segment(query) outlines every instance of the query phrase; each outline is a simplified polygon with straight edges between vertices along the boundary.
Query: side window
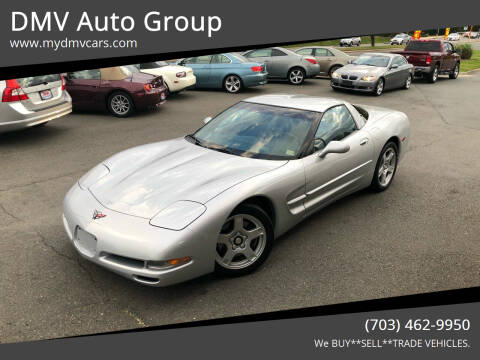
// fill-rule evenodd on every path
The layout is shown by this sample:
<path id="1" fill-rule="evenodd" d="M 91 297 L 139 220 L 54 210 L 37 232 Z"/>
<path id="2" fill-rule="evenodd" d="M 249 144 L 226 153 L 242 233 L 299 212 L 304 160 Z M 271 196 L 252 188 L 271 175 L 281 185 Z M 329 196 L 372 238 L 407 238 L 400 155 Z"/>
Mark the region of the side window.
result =
<path id="1" fill-rule="evenodd" d="M 396 65 L 400 66 L 404 65 L 404 63 L 402 59 L 402 57 L 398 56 L 396 56 L 392 61 L 392 65 Z"/>
<path id="2" fill-rule="evenodd" d="M 315 55 L 321 57 L 334 56 L 328 49 L 322 48 L 316 48 L 315 51 Z"/>
<path id="3" fill-rule="evenodd" d="M 283 52 L 277 49 L 272 49 L 271 56 L 285 56 L 288 55 Z"/>
<path id="4" fill-rule="evenodd" d="M 187 58 L 183 60 L 183 63 L 186 64 L 195 64 L 196 57 L 192 57 L 194 58 Z"/>
<path id="5" fill-rule="evenodd" d="M 312 49 L 310 48 L 304 48 L 306 49 L 302 49 L 298 51 L 297 50 L 297 54 L 302 55 L 312 55 Z"/>
<path id="6" fill-rule="evenodd" d="M 212 58 L 211 64 L 212 63 L 217 63 L 215 64 L 222 63 L 231 63 L 231 61 L 227 56 L 219 54 L 220 55 L 214 55 Z"/>
<path id="7" fill-rule="evenodd" d="M 100 71 L 99 69 L 96 69 L 92 70 L 86 70 L 69 73 L 69 77 L 72 79 L 76 79 L 95 80 L 100 80 Z"/>
<path id="8" fill-rule="evenodd" d="M 212 56 L 211 55 L 207 55 L 205 56 L 201 56 L 197 57 L 195 63 L 198 64 L 209 64 L 211 61 Z"/>
<path id="9" fill-rule="evenodd" d="M 324 114 L 317 129 L 314 146 L 316 151 L 323 149 L 332 140 L 338 141 L 348 136 L 356 130 L 356 124 L 348 109 L 344 105 L 340 105 L 327 110 Z"/>
<path id="10" fill-rule="evenodd" d="M 255 50 L 250 52 L 246 54 L 246 57 L 250 58 L 261 57 L 269 57 L 271 56 L 272 50 L 270 49 L 258 49 L 260 50 Z"/>

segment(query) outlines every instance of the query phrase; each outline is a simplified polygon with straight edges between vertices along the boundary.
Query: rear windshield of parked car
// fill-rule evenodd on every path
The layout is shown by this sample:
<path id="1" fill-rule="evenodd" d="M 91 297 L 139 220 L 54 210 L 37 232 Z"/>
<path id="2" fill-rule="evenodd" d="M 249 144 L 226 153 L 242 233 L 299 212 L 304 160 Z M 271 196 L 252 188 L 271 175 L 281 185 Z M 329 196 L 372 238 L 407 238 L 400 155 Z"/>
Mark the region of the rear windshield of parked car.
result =
<path id="1" fill-rule="evenodd" d="M 53 74 L 49 75 L 37 76 L 17 79 L 18 84 L 23 88 L 26 88 L 34 86 L 48 83 L 58 81 L 60 80 L 60 75 L 58 74 Z"/>
<path id="2" fill-rule="evenodd" d="M 440 42 L 438 41 L 412 41 L 408 43 L 409 44 L 405 47 L 405 51 L 415 51 L 434 52 L 440 52 L 441 50 Z"/>

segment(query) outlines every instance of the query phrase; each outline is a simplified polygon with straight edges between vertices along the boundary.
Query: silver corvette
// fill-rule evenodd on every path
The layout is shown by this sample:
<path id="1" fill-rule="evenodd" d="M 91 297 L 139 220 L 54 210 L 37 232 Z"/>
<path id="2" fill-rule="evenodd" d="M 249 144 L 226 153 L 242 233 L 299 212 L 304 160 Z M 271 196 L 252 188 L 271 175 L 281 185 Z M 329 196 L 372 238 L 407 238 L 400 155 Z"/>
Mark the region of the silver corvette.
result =
<path id="1" fill-rule="evenodd" d="M 404 113 L 383 108 L 353 105 L 342 100 L 294 95 L 266 95 L 243 100 L 214 117 L 205 119 L 206 124 L 194 133 L 181 138 L 140 146 L 114 155 L 88 172 L 70 189 L 65 198 L 63 220 L 66 231 L 75 248 L 85 258 L 139 283 L 155 286 L 164 286 L 184 281 L 214 271 L 233 276 L 249 273 L 262 264 L 269 254 L 275 239 L 316 211 L 353 192 L 369 187 L 376 191 L 383 191 L 391 185 L 399 162 L 405 154 L 409 138 L 409 121 Z"/>

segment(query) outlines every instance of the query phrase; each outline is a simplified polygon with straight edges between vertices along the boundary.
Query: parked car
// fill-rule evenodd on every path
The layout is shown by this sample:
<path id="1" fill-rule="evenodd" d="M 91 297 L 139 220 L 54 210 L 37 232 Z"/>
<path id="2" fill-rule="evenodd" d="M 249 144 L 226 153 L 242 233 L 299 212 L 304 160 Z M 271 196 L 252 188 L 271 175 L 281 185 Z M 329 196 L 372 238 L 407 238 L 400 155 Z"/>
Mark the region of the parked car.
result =
<path id="1" fill-rule="evenodd" d="M 402 55 L 414 66 L 414 76 L 422 76 L 427 78 L 429 82 L 434 83 L 436 82 L 440 74 L 448 74 L 451 79 L 456 79 L 459 73 L 461 60 L 453 45 L 447 41 L 434 39 L 421 39 L 419 40 L 411 40 L 407 45 L 403 51 L 396 51 L 395 53 Z"/>
<path id="2" fill-rule="evenodd" d="M 72 100 L 65 88 L 65 80 L 60 74 L 53 74 L 51 75 L 46 75 L 15 79 L 3 80 L 0 81 L 0 91 L 2 94 L 2 101 L 0 105 L 0 133 L 35 126 L 44 125 L 53 120 L 68 114 L 72 111 Z"/>
<path id="3" fill-rule="evenodd" d="M 320 67 L 313 56 L 306 56 L 300 55 L 288 49 L 277 47 L 252 50 L 243 53 L 246 58 L 265 63 L 268 73 L 268 79 L 287 79 L 292 85 L 299 85 L 303 83 L 306 78 L 312 78 L 316 76 L 320 73 Z"/>
<path id="4" fill-rule="evenodd" d="M 129 65 L 129 69 L 133 72 L 138 72 L 138 71 L 155 76 L 161 76 L 169 93 L 177 93 L 185 89 L 195 86 L 196 78 L 193 72 L 192 68 L 176 65 L 171 65 L 165 61 L 158 61 L 146 63 Z"/>
<path id="5" fill-rule="evenodd" d="M 411 40 L 411 36 L 407 34 L 403 33 L 402 33 L 395 35 L 391 40 L 391 45 L 401 45 L 406 44 Z"/>
<path id="6" fill-rule="evenodd" d="M 183 59 L 181 59 L 176 63 L 183 66 L 187 65 L 192 68 L 196 77 L 196 88 L 212 88 L 223 89 L 230 93 L 239 93 L 243 88 L 263 85 L 267 83 L 267 72 L 263 63 L 250 61 L 239 54 L 223 53 L 224 54 L 206 55 Z"/>
<path id="7" fill-rule="evenodd" d="M 447 38 L 449 42 L 450 41 L 459 41 L 460 39 L 460 34 L 456 33 L 450 33 Z"/>
<path id="8" fill-rule="evenodd" d="M 403 56 L 386 53 L 364 53 L 349 64 L 337 70 L 332 74 L 331 85 L 334 90 L 341 89 L 345 89 L 372 93 L 378 96 L 386 90 L 401 88 L 409 89 L 413 78 L 413 67 Z"/>
<path id="9" fill-rule="evenodd" d="M 349 38 L 346 38 L 340 39 L 339 45 L 342 47 L 345 46 L 352 46 L 357 45 L 355 46 L 360 46 L 361 42 L 361 37 L 353 37 Z"/>
<path id="10" fill-rule="evenodd" d="M 166 100 L 167 89 L 161 76 L 154 76 L 138 72 L 133 73 L 126 67 L 115 67 L 78 71 L 68 73 L 66 87 L 72 98 L 74 109 L 95 110 L 103 110 L 107 109 L 113 115 L 119 117 L 126 117 L 132 114 L 135 110 L 150 109 L 163 104 Z"/>
<path id="11" fill-rule="evenodd" d="M 297 54 L 305 56 L 313 56 L 316 60 L 320 67 L 320 71 L 319 75 L 323 75 L 331 77 L 332 73 L 339 68 L 345 65 L 350 61 L 352 61 L 355 57 L 349 55 L 333 47 L 319 46 L 311 46 L 307 47 L 303 47 L 295 51 Z"/>
<path id="12" fill-rule="evenodd" d="M 264 262 L 277 238 L 312 214 L 331 203 L 356 191 L 370 187 L 375 191 L 385 191 L 392 183 L 399 163 L 407 150 L 409 138 L 409 121 L 404 113 L 383 108 L 353 105 L 342 100 L 295 95 L 264 95 L 244 100 L 223 111 L 194 133 L 181 138 L 140 146 L 116 154 L 95 167 L 74 184 L 65 197 L 63 211 L 63 221 L 66 232 L 74 247 L 83 258 L 139 283 L 154 286 L 165 286 L 191 279 L 214 271 L 233 276 L 250 273 Z"/>

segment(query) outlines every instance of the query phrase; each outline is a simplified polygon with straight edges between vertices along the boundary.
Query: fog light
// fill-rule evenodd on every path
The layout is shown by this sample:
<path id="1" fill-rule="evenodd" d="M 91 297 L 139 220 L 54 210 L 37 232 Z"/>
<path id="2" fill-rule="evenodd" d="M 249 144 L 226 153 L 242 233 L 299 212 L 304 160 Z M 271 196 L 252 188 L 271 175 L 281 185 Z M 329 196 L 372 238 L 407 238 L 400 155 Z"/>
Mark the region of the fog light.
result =
<path id="1" fill-rule="evenodd" d="M 186 257 L 179 258 L 167 260 L 163 261 L 164 260 L 158 261 L 147 261 L 147 268 L 151 270 L 164 270 L 179 266 L 187 263 L 191 261 L 191 257 L 186 256 Z"/>

